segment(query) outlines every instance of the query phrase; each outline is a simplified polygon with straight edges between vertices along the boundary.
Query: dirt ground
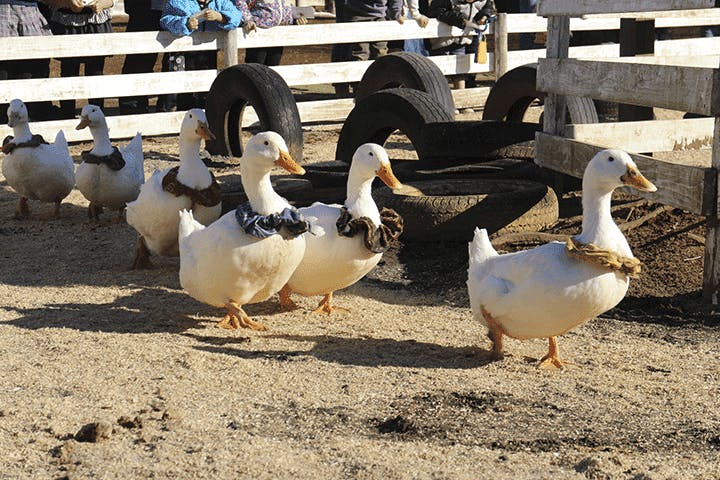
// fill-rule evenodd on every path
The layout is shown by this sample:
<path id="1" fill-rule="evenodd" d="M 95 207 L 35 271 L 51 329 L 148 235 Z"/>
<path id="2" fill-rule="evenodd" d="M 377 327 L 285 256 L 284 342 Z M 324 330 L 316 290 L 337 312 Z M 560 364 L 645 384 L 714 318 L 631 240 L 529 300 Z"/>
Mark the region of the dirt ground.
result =
<path id="1" fill-rule="evenodd" d="M 214 327 L 222 312 L 193 300 L 179 288 L 177 258 L 154 259 L 157 267 L 150 271 L 129 271 L 135 234 L 129 225 L 87 221 L 87 201 L 75 190 L 62 206 L 62 219 L 48 220 L 49 206 L 31 202 L 33 217 L 27 221 L 11 220 L 17 196 L 0 176 L 0 229 L 2 265 L 0 272 L 0 478 L 469 478 L 579 478 L 604 479 L 719 478 L 720 437 L 720 316 L 699 302 L 703 248 L 687 232 L 702 235 L 700 219 L 679 211 L 666 212 L 628 234 L 629 241 L 646 268 L 618 308 L 559 338 L 562 354 L 577 365 L 561 371 L 537 370 L 536 363 L 546 351 L 546 341 L 507 341 L 504 361 L 489 362 L 484 328 L 472 320 L 465 286 L 467 262 L 466 243 L 408 244 L 387 254 L 380 266 L 359 283 L 337 294 L 337 304 L 351 309 L 325 317 L 310 313 L 318 299 L 297 298 L 302 310 L 280 314 L 276 299 L 246 308 L 251 316 L 269 326 L 269 332 L 230 332 Z M 305 157 L 308 161 L 332 160 L 337 127 L 307 129 Z M 145 141 L 146 173 L 175 162 L 176 146 L 174 139 L 149 139 Z M 619 221 L 634 219 L 658 207 L 653 205 L 617 211 Z M 233 177 L 233 169 L 216 158 L 215 170 L 226 182 Z M 577 214 L 577 197 L 563 201 L 564 216 Z M 578 222 L 561 223 L 555 231 L 576 231 Z M 71 147 L 76 159 L 87 144 Z"/>

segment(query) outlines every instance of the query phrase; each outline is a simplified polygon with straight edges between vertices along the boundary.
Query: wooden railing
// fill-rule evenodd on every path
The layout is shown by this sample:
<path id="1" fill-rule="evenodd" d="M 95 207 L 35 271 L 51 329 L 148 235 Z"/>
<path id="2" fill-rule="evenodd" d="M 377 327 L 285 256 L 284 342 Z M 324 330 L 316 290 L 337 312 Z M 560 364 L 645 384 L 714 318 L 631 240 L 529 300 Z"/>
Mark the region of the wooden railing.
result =
<path id="1" fill-rule="evenodd" d="M 240 30 L 213 34 L 197 33 L 189 37 L 175 37 L 167 32 L 120 33 L 47 37 L 0 37 L 0 49 L 3 59 L 27 59 L 211 50 L 222 51 L 225 65 L 238 63 L 237 48 L 288 46 L 325 45 L 354 41 L 391 40 L 461 36 L 463 31 L 432 20 L 425 30 L 410 20 L 401 25 L 395 22 L 371 22 L 274 27 L 246 37 Z M 215 69 L 187 72 L 172 72 L 6 81 L 0 82 L 0 104 L 15 98 L 32 101 L 125 96 L 207 91 L 217 73 Z M 497 76 L 516 66 L 535 62 L 545 55 L 545 50 L 508 50 L 508 36 L 514 34 L 546 31 L 548 20 L 531 14 L 501 14 L 488 32 L 495 37 L 495 50 L 489 53 L 487 63 L 477 64 L 472 55 L 430 57 L 446 75 L 469 73 L 491 73 Z M 371 62 L 344 62 L 279 66 L 274 68 L 291 87 L 341 82 L 358 82 Z M 140 130 L 145 136 L 177 133 L 183 113 L 172 112 L 127 116 L 109 116 L 108 121 L 113 138 L 128 138 Z M 682 56 L 686 64 L 709 65 L 720 52 L 720 38 L 698 38 L 656 42 L 656 52 L 666 58 Z M 302 122 L 342 121 L 353 107 L 352 99 L 299 102 L 298 106 Z M 673 16 L 657 18 L 656 25 L 664 27 L 691 26 L 720 24 L 720 9 L 675 12 Z M 74 120 L 36 122 L 31 128 L 38 133 L 52 137 L 57 130 L 63 128 L 70 142 L 90 139 L 88 130 L 74 131 Z M 619 18 L 590 17 L 585 19 L 571 18 L 570 26 L 573 31 L 619 29 Z M 570 47 L 568 56 L 580 58 L 592 57 L 619 58 L 618 45 Z M 489 87 L 479 88 L 452 91 L 458 108 L 483 106 Z M 258 120 L 250 110 L 243 117 L 244 124 L 252 124 Z M 11 131 L 5 126 L 0 126 L 0 135 L 7 135 Z"/>
<path id="2" fill-rule="evenodd" d="M 640 168 L 658 187 L 658 192 L 640 195 L 707 217 L 707 229 L 704 280 L 704 296 L 717 303 L 720 283 L 720 224 L 718 205 L 718 173 L 720 169 L 720 60 L 714 38 L 710 38 L 702 58 L 690 58 L 688 51 L 680 58 L 674 45 L 672 56 L 662 57 L 662 49 L 656 49 L 655 55 L 595 60 L 569 58 L 569 35 L 573 16 L 619 12 L 626 16 L 650 18 L 660 13 L 649 13 L 644 10 L 665 11 L 661 15 L 678 15 L 679 5 L 710 8 L 715 6 L 715 0 L 631 0 L 624 2 L 593 2 L 569 0 L 540 0 L 538 12 L 550 16 L 546 57 L 538 62 L 537 89 L 548 93 L 545 105 L 544 132 L 538 134 L 536 141 L 536 163 L 581 178 L 586 164 L 595 153 L 604 148 L 621 148 L 633 152 L 652 152 L 675 151 L 689 147 L 712 147 L 712 161 L 702 164 L 677 158 L 670 163 L 638 153 L 630 154 Z M 645 107 L 655 107 L 712 116 L 716 118 L 661 121 L 636 121 L 611 124 L 565 125 L 565 98 L 569 95 L 578 96 Z M 697 11 L 697 17 L 715 18 L 717 9 Z M 691 45 L 700 45 L 694 39 Z"/>

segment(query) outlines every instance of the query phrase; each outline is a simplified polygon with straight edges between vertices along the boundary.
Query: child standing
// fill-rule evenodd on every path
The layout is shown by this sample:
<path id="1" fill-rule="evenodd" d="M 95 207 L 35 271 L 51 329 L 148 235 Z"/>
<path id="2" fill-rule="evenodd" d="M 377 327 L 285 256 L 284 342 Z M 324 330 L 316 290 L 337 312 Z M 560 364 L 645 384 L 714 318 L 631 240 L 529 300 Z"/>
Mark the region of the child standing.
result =
<path id="1" fill-rule="evenodd" d="M 0 37 L 37 36 L 49 36 L 53 34 L 38 8 L 38 3 L 33 0 L 0 0 Z M 39 59 L 41 60 L 0 60 L 0 81 L 11 79 L 47 78 L 49 74 L 49 60 Z M 31 117 L 36 120 L 46 120 L 50 112 L 50 102 L 42 102 L 27 105 Z M 0 105 L 0 124 L 7 124 L 7 105 Z"/>
<path id="2" fill-rule="evenodd" d="M 293 18 L 292 7 L 288 5 L 282 0 L 235 0 L 235 4 L 242 13 L 245 31 L 248 32 L 257 28 L 269 28 L 280 25 L 290 25 L 294 24 L 303 25 L 308 23 L 306 18 L 302 14 L 297 18 Z M 251 48 L 246 50 L 245 63 L 259 63 L 268 66 L 279 66 L 283 51 L 283 46 L 262 48 Z"/>
<path id="3" fill-rule="evenodd" d="M 432 0 L 428 12 L 428 16 L 442 22 L 469 32 L 479 28 L 486 23 L 488 19 L 496 13 L 495 5 L 493 0 Z M 461 37 L 437 38 L 429 40 L 429 51 L 431 56 L 445 55 L 473 54 L 477 51 L 478 41 L 478 36 L 465 36 Z M 456 87 L 463 88 L 459 85 L 464 85 L 464 79 L 456 82 Z M 474 82 L 474 76 L 468 78 L 469 82 Z"/>
<path id="4" fill-rule="evenodd" d="M 44 2 L 51 6 L 50 26 L 54 35 L 66 35 L 104 33 L 112 33 L 111 12 L 115 0 L 97 0 L 85 7 L 83 0 L 49 0 Z M 64 58 L 60 59 L 62 77 L 70 77 L 79 76 L 80 67 L 83 63 L 85 76 L 103 75 L 105 56 L 90 57 Z M 75 118 L 75 100 L 60 100 L 62 116 L 66 118 Z M 88 102 L 103 108 L 104 104 L 104 99 L 90 99 Z"/>
<path id="5" fill-rule="evenodd" d="M 160 21 L 161 27 L 177 36 L 185 36 L 190 35 L 195 31 L 211 32 L 236 29 L 242 21 L 242 14 L 230 0 L 167 0 Z M 215 51 L 202 51 L 184 53 L 184 70 L 197 70 L 217 68 L 217 57 Z M 205 93 L 201 94 L 184 93 L 177 96 L 177 110 L 182 111 L 194 108 L 204 108 Z"/>

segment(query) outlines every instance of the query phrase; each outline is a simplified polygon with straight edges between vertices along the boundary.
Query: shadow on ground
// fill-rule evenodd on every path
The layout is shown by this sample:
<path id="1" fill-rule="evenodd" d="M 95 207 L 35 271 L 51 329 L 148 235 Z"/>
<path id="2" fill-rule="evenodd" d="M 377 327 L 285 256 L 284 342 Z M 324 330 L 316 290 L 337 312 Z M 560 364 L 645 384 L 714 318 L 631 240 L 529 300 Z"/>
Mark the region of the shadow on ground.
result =
<path id="1" fill-rule="evenodd" d="M 267 335 L 263 338 L 315 343 L 309 350 L 254 350 L 238 348 L 236 344 L 248 342 L 247 338 L 202 336 L 186 333 L 185 335 L 211 345 L 194 347 L 202 351 L 228 355 L 245 359 L 268 358 L 284 361 L 291 361 L 296 357 L 312 356 L 322 361 L 344 365 L 371 367 L 388 366 L 414 368 L 470 369 L 484 366 L 492 362 L 489 351 L 474 347 L 454 347 L 409 340 L 396 340 L 388 338 L 376 338 L 364 337 L 352 338 L 329 335 L 310 336 L 294 335 Z"/>

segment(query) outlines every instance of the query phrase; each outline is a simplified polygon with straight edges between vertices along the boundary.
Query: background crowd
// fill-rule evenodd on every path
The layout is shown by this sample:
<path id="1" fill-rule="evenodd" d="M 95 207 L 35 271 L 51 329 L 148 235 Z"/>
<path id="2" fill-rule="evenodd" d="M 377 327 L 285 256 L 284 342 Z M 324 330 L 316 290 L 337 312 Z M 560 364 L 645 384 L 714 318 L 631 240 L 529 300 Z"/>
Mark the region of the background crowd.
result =
<path id="1" fill-rule="evenodd" d="M 294 15 L 290 0 L 125 0 L 124 7 L 129 19 L 125 31 L 133 32 L 166 30 L 180 37 L 198 31 L 209 32 L 242 28 L 246 33 L 275 26 L 307 23 L 307 19 L 300 14 Z M 0 36 L 72 35 L 113 32 L 112 17 L 113 0 L 0 0 Z M 496 11 L 493 0 L 339 0 L 335 0 L 336 22 L 405 21 L 410 18 L 424 28 L 431 17 L 469 32 L 480 29 Z M 419 39 L 403 41 L 346 43 L 333 46 L 331 57 L 333 62 L 370 60 L 394 51 L 406 50 L 426 55 L 470 53 L 477 48 L 477 36 L 462 37 L 430 42 Z M 161 62 L 161 71 L 217 69 L 216 51 L 178 53 L 165 53 Z M 0 61 L 0 80 L 12 79 L 49 78 L 49 59 Z M 31 118 L 39 120 L 73 118 L 77 111 L 75 100 L 61 100 L 58 107 L 49 102 L 37 102 L 27 105 Z M 105 56 L 60 59 L 60 74 L 64 77 L 79 76 L 82 67 L 84 75 L 103 75 Z M 161 95 L 156 102 L 156 111 L 185 110 L 204 106 L 204 92 Z M 158 54 L 127 54 L 122 67 L 122 74 L 154 72 Z M 245 62 L 274 66 L 280 64 L 283 46 L 246 49 Z M 119 98 L 120 114 L 148 113 L 150 106 L 146 95 Z M 344 97 L 350 94 L 350 84 L 339 84 L 335 86 L 337 96 Z M 92 98 L 89 102 L 104 107 L 104 98 Z M 5 108 L 0 105 L 0 122 L 6 123 Z"/>

